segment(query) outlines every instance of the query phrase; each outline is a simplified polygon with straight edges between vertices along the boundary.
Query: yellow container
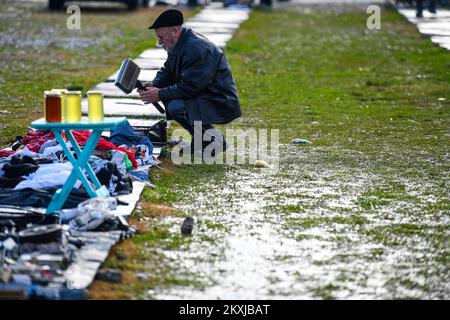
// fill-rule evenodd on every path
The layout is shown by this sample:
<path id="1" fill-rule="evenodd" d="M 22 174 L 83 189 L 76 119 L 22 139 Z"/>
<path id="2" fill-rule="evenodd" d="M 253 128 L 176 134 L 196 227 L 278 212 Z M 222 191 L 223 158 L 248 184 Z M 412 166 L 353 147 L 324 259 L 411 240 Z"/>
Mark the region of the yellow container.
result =
<path id="1" fill-rule="evenodd" d="M 99 91 L 89 91 L 87 92 L 88 102 L 88 114 L 89 122 L 93 122 L 94 123 L 98 122 L 102 122 L 104 118 L 103 97 L 103 92 Z"/>
<path id="2" fill-rule="evenodd" d="M 81 120 L 81 92 L 79 91 L 68 91 L 66 94 L 65 105 L 66 113 L 64 118 L 65 122 L 69 123 L 73 123 L 80 122 Z"/>
<path id="3" fill-rule="evenodd" d="M 61 122 L 65 122 L 66 114 L 67 114 L 66 101 L 66 93 L 69 91 L 66 89 L 52 89 L 51 91 L 59 93 L 61 97 Z"/>

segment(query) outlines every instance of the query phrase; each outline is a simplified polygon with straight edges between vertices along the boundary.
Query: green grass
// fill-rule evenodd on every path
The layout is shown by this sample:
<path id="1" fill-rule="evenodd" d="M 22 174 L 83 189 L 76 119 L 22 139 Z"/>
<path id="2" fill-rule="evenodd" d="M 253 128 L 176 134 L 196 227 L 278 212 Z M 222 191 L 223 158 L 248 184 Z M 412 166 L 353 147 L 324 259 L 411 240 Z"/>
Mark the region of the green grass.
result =
<path id="1" fill-rule="evenodd" d="M 269 12 L 259 12 L 246 22 L 235 40 L 230 42 L 228 51 L 239 88 L 245 116 L 249 119 L 256 117 L 262 120 L 251 125 L 283 129 L 281 133 L 281 142 L 288 142 L 299 134 L 314 141 L 315 145 L 336 146 L 374 153 L 393 146 L 404 151 L 408 148 L 428 148 L 448 145 L 448 140 L 443 137 L 448 126 L 449 100 L 449 56 L 447 51 L 420 38 L 413 25 L 406 23 L 402 17 L 392 11 L 384 10 L 382 31 L 370 31 L 365 28 L 365 14 L 353 12 L 336 15 L 331 13 L 317 13 L 301 16 L 297 13 L 285 12 L 274 16 Z M 269 23 L 262 33 L 261 28 L 264 23 Z M 447 98 L 444 102 L 438 101 L 440 97 Z M 241 37 L 246 37 L 248 41 L 239 41 Z M 243 125 L 249 124 L 244 120 Z"/>
<path id="2" fill-rule="evenodd" d="M 249 20 L 243 24 L 226 49 L 241 98 L 243 117 L 229 126 L 236 128 L 267 128 L 280 129 L 280 143 L 289 143 L 293 138 L 300 137 L 313 141 L 313 145 L 305 148 L 299 146 L 298 152 L 306 154 L 304 159 L 318 166 L 336 170 L 332 176 L 295 169 L 306 165 L 297 159 L 288 159 L 276 177 L 288 185 L 295 183 L 309 185 L 316 183 L 332 184 L 341 179 L 343 183 L 337 187 L 341 194 L 317 197 L 289 192 L 261 194 L 260 198 L 273 201 L 263 209 L 264 213 L 273 213 L 287 236 L 299 241 L 308 241 L 314 237 L 297 232 L 316 227 L 326 230 L 347 230 L 356 233 L 362 242 L 372 243 L 376 246 L 361 257 L 339 252 L 334 259 L 313 261 L 317 268 L 326 268 L 336 263 L 349 263 L 358 258 L 368 263 L 383 260 L 390 250 L 411 250 L 418 243 L 427 243 L 435 254 L 427 259 L 438 271 L 448 259 L 437 244 L 447 241 L 448 229 L 439 220 L 448 215 L 448 164 L 445 160 L 449 147 L 450 54 L 419 35 L 414 27 L 394 11 L 383 8 L 382 31 L 370 31 L 365 28 L 366 14 L 362 8 L 345 10 L 317 10 L 304 14 L 291 10 L 273 12 L 254 10 Z M 235 191 L 232 196 L 246 200 L 237 188 L 231 172 L 240 170 L 234 167 L 201 165 L 170 168 L 170 172 L 152 172 L 151 176 L 157 188 L 144 191 L 144 200 L 153 203 L 176 205 L 181 203 L 196 208 L 197 195 L 209 195 L 214 199 L 208 202 L 212 207 L 202 212 L 207 229 L 221 231 L 220 236 L 204 232 L 193 242 L 214 243 L 233 230 L 229 225 L 207 220 L 216 216 L 223 203 L 222 197 L 212 195 L 208 186 L 216 185 Z M 352 201 L 354 208 L 331 208 L 326 201 L 354 195 L 356 188 L 346 184 L 361 172 L 369 172 L 376 180 L 368 180 Z M 312 296 L 332 300 L 340 286 L 335 283 L 322 283 L 310 288 Z M 413 222 L 397 223 L 393 215 L 420 221 L 419 212 L 410 209 L 416 205 L 436 219 L 437 227 Z M 407 277 L 398 277 L 387 283 L 408 289 L 417 288 Z M 344 248 L 353 242 L 344 234 L 337 231 L 331 239 Z M 317 208 L 340 213 L 332 215 L 315 215 Z M 431 204 L 426 196 L 435 196 L 437 201 Z M 252 169 L 248 166 L 243 166 L 242 173 Z M 289 259 L 279 256 L 276 260 L 282 262 Z M 251 229 L 248 234 L 258 235 Z M 376 225 L 383 220 L 385 225 Z M 344 281 L 342 276 L 335 281 Z"/>
<path id="3" fill-rule="evenodd" d="M 370 237 L 371 237 L 376 241 L 387 245 L 396 246 L 403 245 L 407 242 L 419 243 L 421 241 L 427 239 L 430 244 L 430 250 L 434 248 L 437 249 L 441 248 L 448 240 L 448 236 L 450 233 L 450 226 L 444 224 L 433 226 L 407 223 L 399 224 L 394 223 L 384 226 L 380 226 L 372 228 L 367 228 L 363 231 Z"/>
<path id="4" fill-rule="evenodd" d="M 180 261 L 168 260 L 160 251 L 189 251 L 193 243 L 215 242 L 215 238 L 205 232 L 197 231 L 200 227 L 197 216 L 195 228 L 199 236 L 193 237 L 180 235 L 178 227 L 175 232 L 169 229 L 170 225 L 164 222 L 164 218 L 157 216 L 159 206 L 154 209 L 156 216 L 148 218 L 142 211 L 136 210 L 132 215 L 130 223 L 138 226 L 142 232 L 128 241 L 115 247 L 114 253 L 109 256 L 103 267 L 105 268 L 112 267 L 122 270 L 131 280 L 120 284 L 107 284 L 101 281 L 95 281 L 90 288 L 91 298 L 99 298 L 103 299 L 116 298 L 128 299 L 132 298 L 145 299 L 152 298 L 152 295 L 145 294 L 146 290 L 168 287 L 176 285 L 185 286 L 201 289 L 204 285 L 194 274 L 179 265 Z M 152 182 L 156 183 L 156 189 L 145 188 L 142 197 L 143 202 L 152 205 L 169 205 L 179 202 L 183 199 L 195 200 L 197 190 L 211 183 L 219 183 L 223 179 L 224 167 L 218 166 L 201 165 L 193 167 L 175 167 L 166 162 L 164 170 L 154 169 L 150 172 Z M 224 232 L 228 231 L 227 225 L 206 221 L 203 225 L 209 230 Z M 130 245 L 131 250 L 125 250 L 130 256 L 125 260 L 121 261 L 116 258 L 115 253 L 122 252 Z M 171 213 L 171 217 L 179 217 L 179 224 L 186 214 L 178 209 Z M 137 280 L 135 276 L 137 272 L 148 273 L 148 278 L 144 280 Z M 186 191 L 179 191 L 186 186 L 190 186 Z M 109 291 L 111 295 L 104 295 L 105 291 Z"/>
<path id="5" fill-rule="evenodd" d="M 332 224 L 358 225 L 362 225 L 369 222 L 366 218 L 355 215 L 345 216 L 325 217 L 303 218 L 287 219 L 287 225 L 289 228 L 293 228 L 297 227 L 302 228 L 309 228 L 324 225 L 324 226 Z"/>
<path id="6" fill-rule="evenodd" d="M 220 166 L 203 165 L 191 166 L 172 167 L 170 171 L 163 171 L 153 170 L 151 173 L 151 181 L 156 183 L 156 189 L 145 189 L 142 195 L 144 200 L 151 203 L 159 203 L 172 204 L 178 201 L 182 198 L 190 198 L 192 201 L 196 196 L 195 190 L 207 183 L 219 183 L 222 178 L 223 180 L 223 175 L 227 168 Z M 189 189 L 181 191 L 179 190 L 189 185 Z"/>
<path id="7" fill-rule="evenodd" d="M 251 202 L 260 206 L 254 209 L 247 235 L 258 237 L 257 223 L 272 222 L 272 230 L 301 243 L 319 239 L 329 244 L 336 256 L 311 262 L 313 269 L 327 274 L 335 266 L 346 269 L 353 260 L 364 268 L 396 252 L 407 252 L 413 264 L 409 267 L 399 262 L 398 268 L 383 286 L 424 290 L 424 296 L 437 291 L 433 298 L 449 298 L 439 281 L 445 281 L 449 258 L 444 246 L 448 243 L 449 181 L 450 166 L 448 162 L 450 115 L 450 53 L 418 35 L 416 28 L 395 12 L 387 8 L 382 8 L 382 30 L 367 30 L 365 8 L 348 6 L 346 10 L 331 6 L 313 8 L 309 13 L 296 9 L 273 11 L 254 10 L 227 46 L 226 51 L 240 95 L 243 117 L 226 127 L 280 129 L 281 156 L 284 160 L 276 176 L 267 176 L 249 166 L 172 165 L 165 163 L 164 170 L 151 170 L 150 176 L 157 189 L 143 191 L 143 204 L 176 207 L 169 221 L 164 216 L 145 217 L 144 211 L 134 212 L 132 221 L 144 229 L 142 234 L 116 247 L 105 265 L 124 270 L 126 281 L 122 284 L 107 284 L 96 281 L 91 289 L 94 298 L 108 290 L 110 297 L 145 298 L 147 289 L 167 288 L 176 285 L 204 288 L 205 282 L 163 254 L 198 248 L 205 251 L 215 249 L 240 223 L 239 203 Z M 5 144 L 40 113 L 41 93 L 48 88 L 77 82 L 87 89 L 114 72 L 124 55 L 122 50 L 112 50 L 120 43 L 132 56 L 142 51 L 148 34 L 135 35 L 141 24 L 151 19 L 140 13 L 115 17 L 132 22 L 108 38 L 109 46 L 84 50 L 82 54 L 66 49 L 46 49 L 53 60 L 28 52 L 22 54 L 34 75 L 23 91 L 8 82 L 2 82 L 1 106 L 14 113 L 2 116 L 1 136 Z M 337 272 L 336 280 L 307 285 L 312 297 L 332 299 L 346 286 L 340 282 L 355 281 L 355 287 L 366 285 Z M 202 218 L 204 223 L 193 238 L 181 238 L 175 228 L 186 214 Z M 273 188 L 252 195 L 244 188 L 254 183 L 275 184 Z M 427 274 L 426 283 L 418 284 L 412 279 L 414 272 L 398 275 L 396 271 L 407 269 Z M 9 64 L 8 69 L 0 71 L 0 79 L 24 79 L 9 71 L 16 64 Z M 332 237 L 322 239 L 305 233 L 312 228 L 318 228 Z M 288 145 L 296 137 L 309 139 L 314 144 L 306 146 Z M 372 245 L 364 255 L 347 251 L 360 244 Z M 289 265 L 291 255 L 277 255 L 276 263 Z M 109 16 L 94 22 L 108 26 L 118 21 L 108 21 Z M 150 274 L 147 280 L 137 280 L 136 271 Z M 0 54 L 4 57 L 16 49 L 1 47 Z M 87 67 L 80 69 L 69 63 L 73 58 Z M 344 200 L 350 205 L 332 206 L 334 200 Z M 107 54 L 103 61 L 98 61 L 96 52 Z M 50 15 L 47 19 L 56 23 L 61 17 Z M 336 193 L 319 193 L 328 187 Z M 121 253 L 128 255 L 124 261 L 116 257 Z M 300 191 L 284 189 L 295 186 Z M 31 19 L 44 19 L 39 14 Z M 211 275 L 216 271 L 212 262 Z M 183 204 L 186 211 L 177 208 Z M 304 283 L 312 280 L 301 278 Z"/>
<path id="8" fill-rule="evenodd" d="M 128 12 L 124 10 L 95 10 L 81 9 L 81 30 L 70 30 L 66 28 L 66 20 L 68 16 L 65 12 L 49 12 L 42 8 L 29 9 L 17 2 L 15 11 L 20 16 L 0 19 L 0 32 L 15 37 L 11 43 L 2 44 L 0 48 L 0 60 L 4 61 L 0 74 L 0 109 L 7 113 L 0 113 L 0 146 L 4 146 L 13 141 L 17 135 L 25 134 L 26 128 L 31 122 L 43 116 L 43 91 L 55 88 L 66 88 L 72 86 L 81 86 L 84 93 L 108 77 L 117 70 L 125 57 L 136 58 L 143 50 L 156 46 L 155 34 L 146 28 L 165 8 L 161 7 L 142 9 L 135 12 Z M 186 17 L 191 15 L 192 11 L 184 10 Z"/>

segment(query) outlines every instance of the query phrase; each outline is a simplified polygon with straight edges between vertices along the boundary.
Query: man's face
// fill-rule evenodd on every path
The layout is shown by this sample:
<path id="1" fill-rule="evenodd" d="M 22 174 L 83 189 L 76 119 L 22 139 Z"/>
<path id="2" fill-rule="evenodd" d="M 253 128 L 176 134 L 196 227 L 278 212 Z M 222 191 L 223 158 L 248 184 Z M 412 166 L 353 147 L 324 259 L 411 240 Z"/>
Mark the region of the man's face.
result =
<path id="1" fill-rule="evenodd" d="M 175 47 L 180 35 L 180 32 L 178 27 L 163 27 L 155 29 L 156 36 L 159 44 L 167 51 L 171 50 Z"/>

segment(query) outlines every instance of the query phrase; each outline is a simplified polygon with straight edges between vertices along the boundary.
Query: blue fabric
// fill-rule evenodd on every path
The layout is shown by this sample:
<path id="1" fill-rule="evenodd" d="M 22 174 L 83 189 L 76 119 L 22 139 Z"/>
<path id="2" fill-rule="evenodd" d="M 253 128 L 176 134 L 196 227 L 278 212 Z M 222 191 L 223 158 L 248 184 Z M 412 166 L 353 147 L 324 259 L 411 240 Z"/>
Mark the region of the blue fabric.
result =
<path id="1" fill-rule="evenodd" d="M 156 188 L 155 187 L 154 185 L 150 183 L 148 175 L 148 168 L 150 168 L 146 166 L 146 167 L 133 170 L 129 171 L 128 174 L 132 179 L 142 182 L 147 186 L 152 188 Z M 151 167 L 155 165 L 156 167 L 156 164 L 152 165 L 149 166 Z"/>
<path id="2" fill-rule="evenodd" d="M 39 153 L 42 154 L 47 147 L 51 147 L 59 145 L 58 144 L 55 137 L 55 139 L 52 139 L 47 141 L 43 144 L 42 145 L 39 150 Z"/>
<path id="3" fill-rule="evenodd" d="M 128 121 L 124 121 L 126 122 L 122 125 L 118 126 L 117 129 L 111 130 L 111 134 L 109 140 L 111 142 L 118 146 L 125 144 L 129 147 L 133 146 L 142 145 L 146 145 L 149 149 L 150 154 L 154 153 L 153 152 L 153 145 L 148 137 L 144 136 L 139 136 L 132 127 Z"/>
<path id="4" fill-rule="evenodd" d="M 149 182 L 148 172 L 148 168 L 143 168 L 145 169 L 137 169 L 129 171 L 128 174 L 129 175 L 133 177 L 135 177 L 141 181 L 145 181 Z"/>

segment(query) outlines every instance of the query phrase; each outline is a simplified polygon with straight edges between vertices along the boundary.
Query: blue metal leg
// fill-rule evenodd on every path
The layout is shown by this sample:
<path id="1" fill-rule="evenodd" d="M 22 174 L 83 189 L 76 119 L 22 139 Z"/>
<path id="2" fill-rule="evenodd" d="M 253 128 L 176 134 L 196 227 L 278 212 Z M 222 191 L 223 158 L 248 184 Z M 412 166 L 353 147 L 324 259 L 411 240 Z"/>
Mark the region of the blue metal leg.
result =
<path id="1" fill-rule="evenodd" d="M 49 205 L 46 212 L 50 213 L 61 209 L 63 205 L 70 193 L 78 178 L 85 187 L 90 197 L 95 197 L 99 195 L 91 186 L 82 170 L 85 167 L 89 176 L 93 175 L 94 179 L 93 183 L 100 188 L 100 184 L 88 163 L 89 158 L 96 146 L 101 134 L 99 131 L 93 131 L 90 136 L 83 149 L 81 150 L 70 132 L 66 133 L 71 141 L 73 139 L 75 144 L 71 142 L 78 156 L 78 160 L 76 160 L 70 151 L 61 135 L 61 132 L 57 130 L 52 130 L 56 138 L 73 167 L 73 169 L 67 180 L 62 188 L 56 192 Z"/>
<path id="2" fill-rule="evenodd" d="M 87 161 L 85 168 L 88 174 L 90 179 L 93 183 L 97 189 L 101 188 L 101 185 L 99 181 L 88 162 Z M 72 134 L 68 129 L 66 133 L 71 143 L 74 150 L 78 156 L 79 160 L 81 157 L 83 152 L 76 141 Z M 94 147 L 97 143 L 101 135 L 101 130 L 100 132 L 96 131 L 91 132 L 91 137 L 95 132 L 99 133 L 99 137 L 97 138 Z M 89 158 L 91 154 L 89 154 L 88 160 L 90 159 Z"/>

